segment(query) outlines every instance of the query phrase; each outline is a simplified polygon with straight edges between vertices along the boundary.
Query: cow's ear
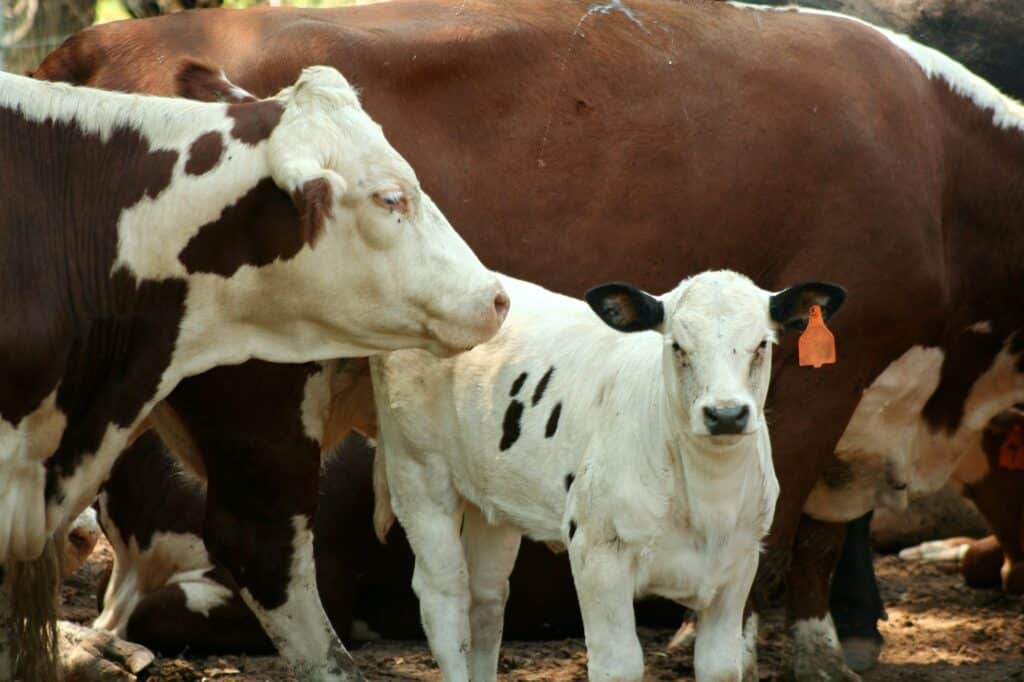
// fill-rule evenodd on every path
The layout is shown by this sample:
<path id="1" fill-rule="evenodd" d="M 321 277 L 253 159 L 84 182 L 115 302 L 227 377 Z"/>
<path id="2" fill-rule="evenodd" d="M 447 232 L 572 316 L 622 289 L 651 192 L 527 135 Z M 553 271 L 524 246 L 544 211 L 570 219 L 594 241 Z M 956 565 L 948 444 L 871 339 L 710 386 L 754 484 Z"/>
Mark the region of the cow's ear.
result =
<path id="1" fill-rule="evenodd" d="M 803 330 L 807 326 L 810 307 L 815 304 L 820 306 L 824 320 L 828 321 L 843 304 L 846 298 L 846 291 L 838 285 L 826 282 L 809 281 L 794 285 L 770 297 L 769 309 L 772 320 L 785 330 Z"/>
<path id="2" fill-rule="evenodd" d="M 660 300 L 628 284 L 614 282 L 592 288 L 586 292 L 585 299 L 597 315 L 608 325 L 614 329 L 624 332 L 632 332 L 659 329 L 664 319 L 664 306 Z"/>
<path id="3" fill-rule="evenodd" d="M 180 63 L 175 81 L 176 94 L 181 97 L 208 102 L 220 102 L 231 103 L 252 102 L 258 100 L 255 96 L 230 81 L 223 71 L 202 62 L 191 59 L 185 59 Z"/>
<path id="4" fill-rule="evenodd" d="M 289 194 L 299 214 L 299 225 L 303 239 L 311 246 L 315 246 L 324 232 L 325 225 L 346 193 L 347 184 L 342 176 L 310 159 L 290 159 L 281 165 L 271 162 L 275 183 Z M 279 155 L 280 150 L 276 150 L 275 156 Z"/>

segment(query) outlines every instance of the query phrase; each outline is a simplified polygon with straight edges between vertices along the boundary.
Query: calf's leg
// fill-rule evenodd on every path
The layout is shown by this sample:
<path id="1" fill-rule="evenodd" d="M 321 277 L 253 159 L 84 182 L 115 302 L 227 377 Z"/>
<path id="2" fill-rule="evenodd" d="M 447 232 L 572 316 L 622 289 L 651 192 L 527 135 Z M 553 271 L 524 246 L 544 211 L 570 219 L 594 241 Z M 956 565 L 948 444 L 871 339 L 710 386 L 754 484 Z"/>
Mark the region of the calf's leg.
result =
<path id="1" fill-rule="evenodd" d="M 476 506 L 467 505 L 464 516 L 462 538 L 469 575 L 471 644 L 470 668 L 472 682 L 486 682 L 496 680 L 505 608 L 509 593 L 509 577 L 513 569 L 521 540 L 521 533 L 508 525 L 490 525 Z"/>
<path id="2" fill-rule="evenodd" d="M 630 567 L 630 559 L 619 550 L 619 543 L 605 543 L 589 546 L 583 535 L 585 531 L 581 527 L 569 547 L 570 559 L 582 615 L 588 656 L 588 676 L 592 682 L 639 682 L 643 677 L 643 653 L 636 631 L 633 601 L 635 577 Z"/>
<path id="3" fill-rule="evenodd" d="M 698 614 L 694 657 L 695 677 L 702 682 L 738 682 L 742 679 L 756 679 L 756 652 L 753 665 L 744 650 L 752 642 L 745 642 L 744 621 L 744 611 L 757 567 L 757 556 L 754 552 L 737 571 L 732 581 L 719 590 L 709 605 Z M 756 630 L 756 618 L 751 624 Z"/>
<path id="4" fill-rule="evenodd" d="M 460 528 L 463 516 L 463 503 L 451 486 L 448 473 L 443 466 L 430 467 L 408 458 L 399 456 L 389 447 L 387 454 L 387 480 L 396 517 L 402 525 L 415 557 L 412 587 L 420 602 L 421 621 L 431 649 L 446 682 L 469 682 L 468 657 L 471 648 L 469 617 L 470 595 L 467 566 L 460 538 Z"/>

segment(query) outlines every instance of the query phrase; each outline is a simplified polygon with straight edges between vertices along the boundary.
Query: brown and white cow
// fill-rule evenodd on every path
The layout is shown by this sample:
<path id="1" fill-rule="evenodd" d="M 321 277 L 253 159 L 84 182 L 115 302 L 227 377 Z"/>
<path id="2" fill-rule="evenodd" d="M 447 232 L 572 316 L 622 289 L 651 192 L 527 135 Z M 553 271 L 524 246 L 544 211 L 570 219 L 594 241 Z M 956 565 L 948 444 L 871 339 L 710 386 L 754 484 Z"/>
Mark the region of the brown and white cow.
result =
<path id="1" fill-rule="evenodd" d="M 272 646 L 257 620 L 239 596 L 237 585 L 227 572 L 211 558 L 202 541 L 203 514 L 206 492 L 201 482 L 184 471 L 154 433 L 144 434 L 118 459 L 97 500 L 103 527 L 113 549 L 113 564 L 98 589 L 100 615 L 94 625 L 162 653 L 175 654 L 185 649 L 223 654 L 272 650 Z M 351 641 L 375 637 L 408 639 L 423 638 L 417 599 L 411 587 L 414 558 L 400 526 L 395 525 L 382 546 L 374 536 L 372 473 L 374 450 L 361 436 L 353 434 L 332 454 L 324 456 L 314 542 L 318 590 L 331 623 L 342 638 Z M 553 554 L 544 544 L 525 541 L 511 579 L 513 597 L 507 606 L 504 633 L 507 639 L 582 637 L 582 624 L 566 554 Z M 674 627 L 684 614 L 683 608 L 664 600 L 649 600 L 638 605 L 638 623 L 648 626 Z"/>
<path id="2" fill-rule="evenodd" d="M 36 75 L 117 89 L 186 94 L 173 77 L 174 62 L 191 56 L 218 66 L 243 87 L 260 94 L 273 93 L 308 63 L 333 63 L 367 90 L 364 100 L 480 255 L 502 271 L 577 296 L 591 282 L 629 275 L 646 290 L 666 290 L 680 273 L 722 266 L 751 274 L 771 288 L 825 271 L 848 286 L 852 302 L 833 328 L 840 347 L 838 365 L 815 371 L 797 366 L 795 341 L 779 346 L 769 402 L 776 467 L 782 490 L 762 572 L 764 583 L 783 576 L 789 586 L 787 603 L 798 641 L 793 665 L 799 674 L 848 677 L 828 615 L 828 578 L 841 544 L 844 527 L 802 514 L 806 499 L 825 469 L 865 389 L 912 347 L 934 348 L 940 361 L 912 379 L 932 380 L 924 424 L 929 433 L 952 433 L 964 418 L 967 395 L 997 356 L 1012 360 L 1021 350 L 1008 339 L 1024 325 L 1024 239 L 1015 228 L 1024 214 L 1018 199 L 1024 180 L 1024 119 L 1018 106 L 950 59 L 901 37 L 844 17 L 795 10 L 779 11 L 695 1 L 626 0 L 609 3 L 473 0 L 464 3 L 398 2 L 333 10 L 256 9 L 239 12 L 212 11 L 94 27 L 73 37 L 45 61 Z M 273 429 L 264 409 L 255 415 L 234 413 L 227 397 L 241 386 L 292 399 L 305 371 L 246 366 L 192 380 L 170 399 L 211 473 L 206 545 L 237 576 L 260 577 L 268 603 L 280 604 L 288 580 L 240 538 L 248 533 L 273 534 L 316 485 L 317 451 L 295 425 Z M 246 481 L 275 479 L 294 492 L 257 485 L 251 495 L 224 474 L 240 457 L 261 474 Z M 964 339 L 962 329 L 986 321 L 991 333 Z M 215 422 L 237 426 L 238 435 L 207 425 Z M 1015 377 L 1012 361 L 999 366 Z"/>
<path id="3" fill-rule="evenodd" d="M 1000 588 L 1009 593 L 1024 594 L 1024 404 L 1018 404 L 991 419 L 976 443 L 963 458 L 950 480 L 968 499 L 972 500 L 985 517 L 994 535 L 983 539 L 955 538 L 930 542 L 901 551 L 900 558 L 933 561 L 953 560 L 959 563 L 967 585 L 980 588 Z"/>
<path id="4" fill-rule="evenodd" d="M 352 86 L 332 67 L 310 67 L 273 100 L 215 104 L 100 91 L 0 74 L 0 292 L 0 549 L 0 563 L 8 574 L 0 611 L 0 680 L 15 674 L 14 665 L 29 680 L 45 676 L 32 668 L 27 638 L 40 632 L 25 616 L 33 600 L 21 582 L 33 574 L 22 565 L 43 555 L 48 536 L 88 505 L 116 459 L 153 405 L 165 398 L 184 377 L 254 358 L 293 363 L 413 347 L 449 354 L 490 338 L 499 326 L 509 303 L 494 275 L 481 264 L 418 185 L 415 174 L 363 109 Z M 320 667 L 328 653 L 328 637 L 308 656 Z M 338 655 L 336 677 L 354 670 L 348 657 Z M 190 64 L 179 75 L 197 78 L 204 70 Z M 302 519 L 295 519 L 295 535 L 310 533 Z"/>

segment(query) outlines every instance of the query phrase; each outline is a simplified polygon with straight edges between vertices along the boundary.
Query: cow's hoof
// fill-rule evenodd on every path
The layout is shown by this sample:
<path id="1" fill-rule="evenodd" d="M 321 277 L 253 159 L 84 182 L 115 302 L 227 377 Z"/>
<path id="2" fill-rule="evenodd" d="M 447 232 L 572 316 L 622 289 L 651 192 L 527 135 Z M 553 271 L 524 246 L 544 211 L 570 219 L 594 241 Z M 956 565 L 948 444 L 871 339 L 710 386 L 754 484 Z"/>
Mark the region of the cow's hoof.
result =
<path id="1" fill-rule="evenodd" d="M 841 644 L 846 665 L 853 671 L 857 673 L 866 672 L 875 666 L 881 653 L 882 643 L 873 638 L 865 637 L 848 637 L 841 640 Z"/>
<path id="2" fill-rule="evenodd" d="M 793 643 L 789 677 L 799 682 L 859 682 L 860 677 L 847 666 L 830 615 L 823 618 L 799 620 L 792 626 Z"/>
<path id="3" fill-rule="evenodd" d="M 61 656 L 66 680 L 76 682 L 135 682 L 138 674 L 150 665 L 155 657 L 147 648 L 120 639 L 110 633 L 98 631 L 61 620 L 59 627 L 61 638 Z"/>

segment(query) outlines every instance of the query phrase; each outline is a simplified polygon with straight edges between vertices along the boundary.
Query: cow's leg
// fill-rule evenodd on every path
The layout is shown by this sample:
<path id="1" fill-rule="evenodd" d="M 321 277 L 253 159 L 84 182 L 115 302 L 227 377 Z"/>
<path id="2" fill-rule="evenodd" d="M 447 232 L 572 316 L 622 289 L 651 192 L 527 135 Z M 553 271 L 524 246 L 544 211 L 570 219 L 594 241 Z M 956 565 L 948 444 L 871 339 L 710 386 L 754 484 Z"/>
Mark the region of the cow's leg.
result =
<path id="1" fill-rule="evenodd" d="M 757 554 L 746 560 L 743 566 L 738 568 L 734 581 L 722 587 L 706 608 L 699 612 L 694 655 L 695 674 L 697 679 L 720 682 L 744 680 L 757 680 L 755 652 L 752 663 L 744 650 L 750 642 L 744 641 L 744 612 L 757 567 Z M 756 620 L 750 624 L 756 628 Z"/>
<path id="2" fill-rule="evenodd" d="M 233 546 L 219 551 L 215 548 L 223 531 L 215 528 L 226 521 L 221 511 L 214 511 L 211 515 L 214 530 L 207 533 L 207 543 L 213 556 L 226 565 L 240 585 L 240 594 L 280 653 L 288 662 L 299 680 L 306 682 L 363 680 L 354 662 L 336 635 L 321 604 L 316 584 L 311 516 L 296 513 L 289 522 L 277 523 L 260 522 L 248 528 L 267 548 Z M 274 551 L 278 556 L 267 555 L 266 551 Z"/>
<path id="3" fill-rule="evenodd" d="M 617 543 L 603 543 L 592 547 L 580 539 L 581 529 L 569 546 L 570 558 L 582 616 L 588 656 L 588 676 L 591 681 L 621 682 L 638 681 L 643 678 L 643 653 L 636 631 L 633 597 L 634 576 L 630 567 L 631 559 L 617 550 Z"/>
<path id="4" fill-rule="evenodd" d="M 504 611 L 509 592 L 509 577 L 513 569 L 521 540 L 521 533 L 507 525 L 490 525 L 476 506 L 467 505 L 464 516 L 462 538 L 469 575 L 471 644 L 471 679 L 475 682 L 483 682 L 496 679 L 498 661 L 503 629 Z"/>
<path id="5" fill-rule="evenodd" d="M 208 481 L 204 541 L 213 560 L 228 570 L 243 598 L 300 680 L 333 681 L 363 679 L 332 627 L 321 604 L 317 590 L 311 529 L 318 503 L 322 419 L 328 392 L 324 386 L 324 376 L 318 365 L 277 365 L 252 361 L 239 366 L 219 368 L 183 381 L 166 401 L 195 450 L 201 454 Z M 274 400 L 255 399 L 269 394 Z"/>
<path id="6" fill-rule="evenodd" d="M 847 667 L 829 609 L 829 580 L 838 559 L 845 535 L 845 525 L 818 521 L 804 514 L 801 519 L 793 549 L 792 560 L 787 578 L 786 595 L 787 612 L 793 636 L 791 663 L 793 676 L 798 680 L 860 680 L 858 676 Z"/>
<path id="7" fill-rule="evenodd" d="M 470 597 L 467 566 L 460 537 L 460 528 L 463 516 L 463 503 L 451 486 L 448 472 L 440 467 L 431 467 L 407 457 L 400 457 L 396 451 L 389 448 L 387 454 L 387 479 L 395 514 L 402 525 L 415 556 L 412 586 L 420 602 L 421 621 L 431 649 L 446 682 L 462 682 L 470 680 L 467 659 L 471 645 L 469 619 Z"/>
<path id="8" fill-rule="evenodd" d="M 863 672 L 873 667 L 877 661 L 883 644 L 883 639 L 877 627 L 878 620 L 886 618 L 874 571 L 872 549 L 870 543 L 870 529 L 872 512 L 860 518 L 847 524 L 847 535 L 831 586 L 830 607 L 847 665 L 855 672 Z"/>

